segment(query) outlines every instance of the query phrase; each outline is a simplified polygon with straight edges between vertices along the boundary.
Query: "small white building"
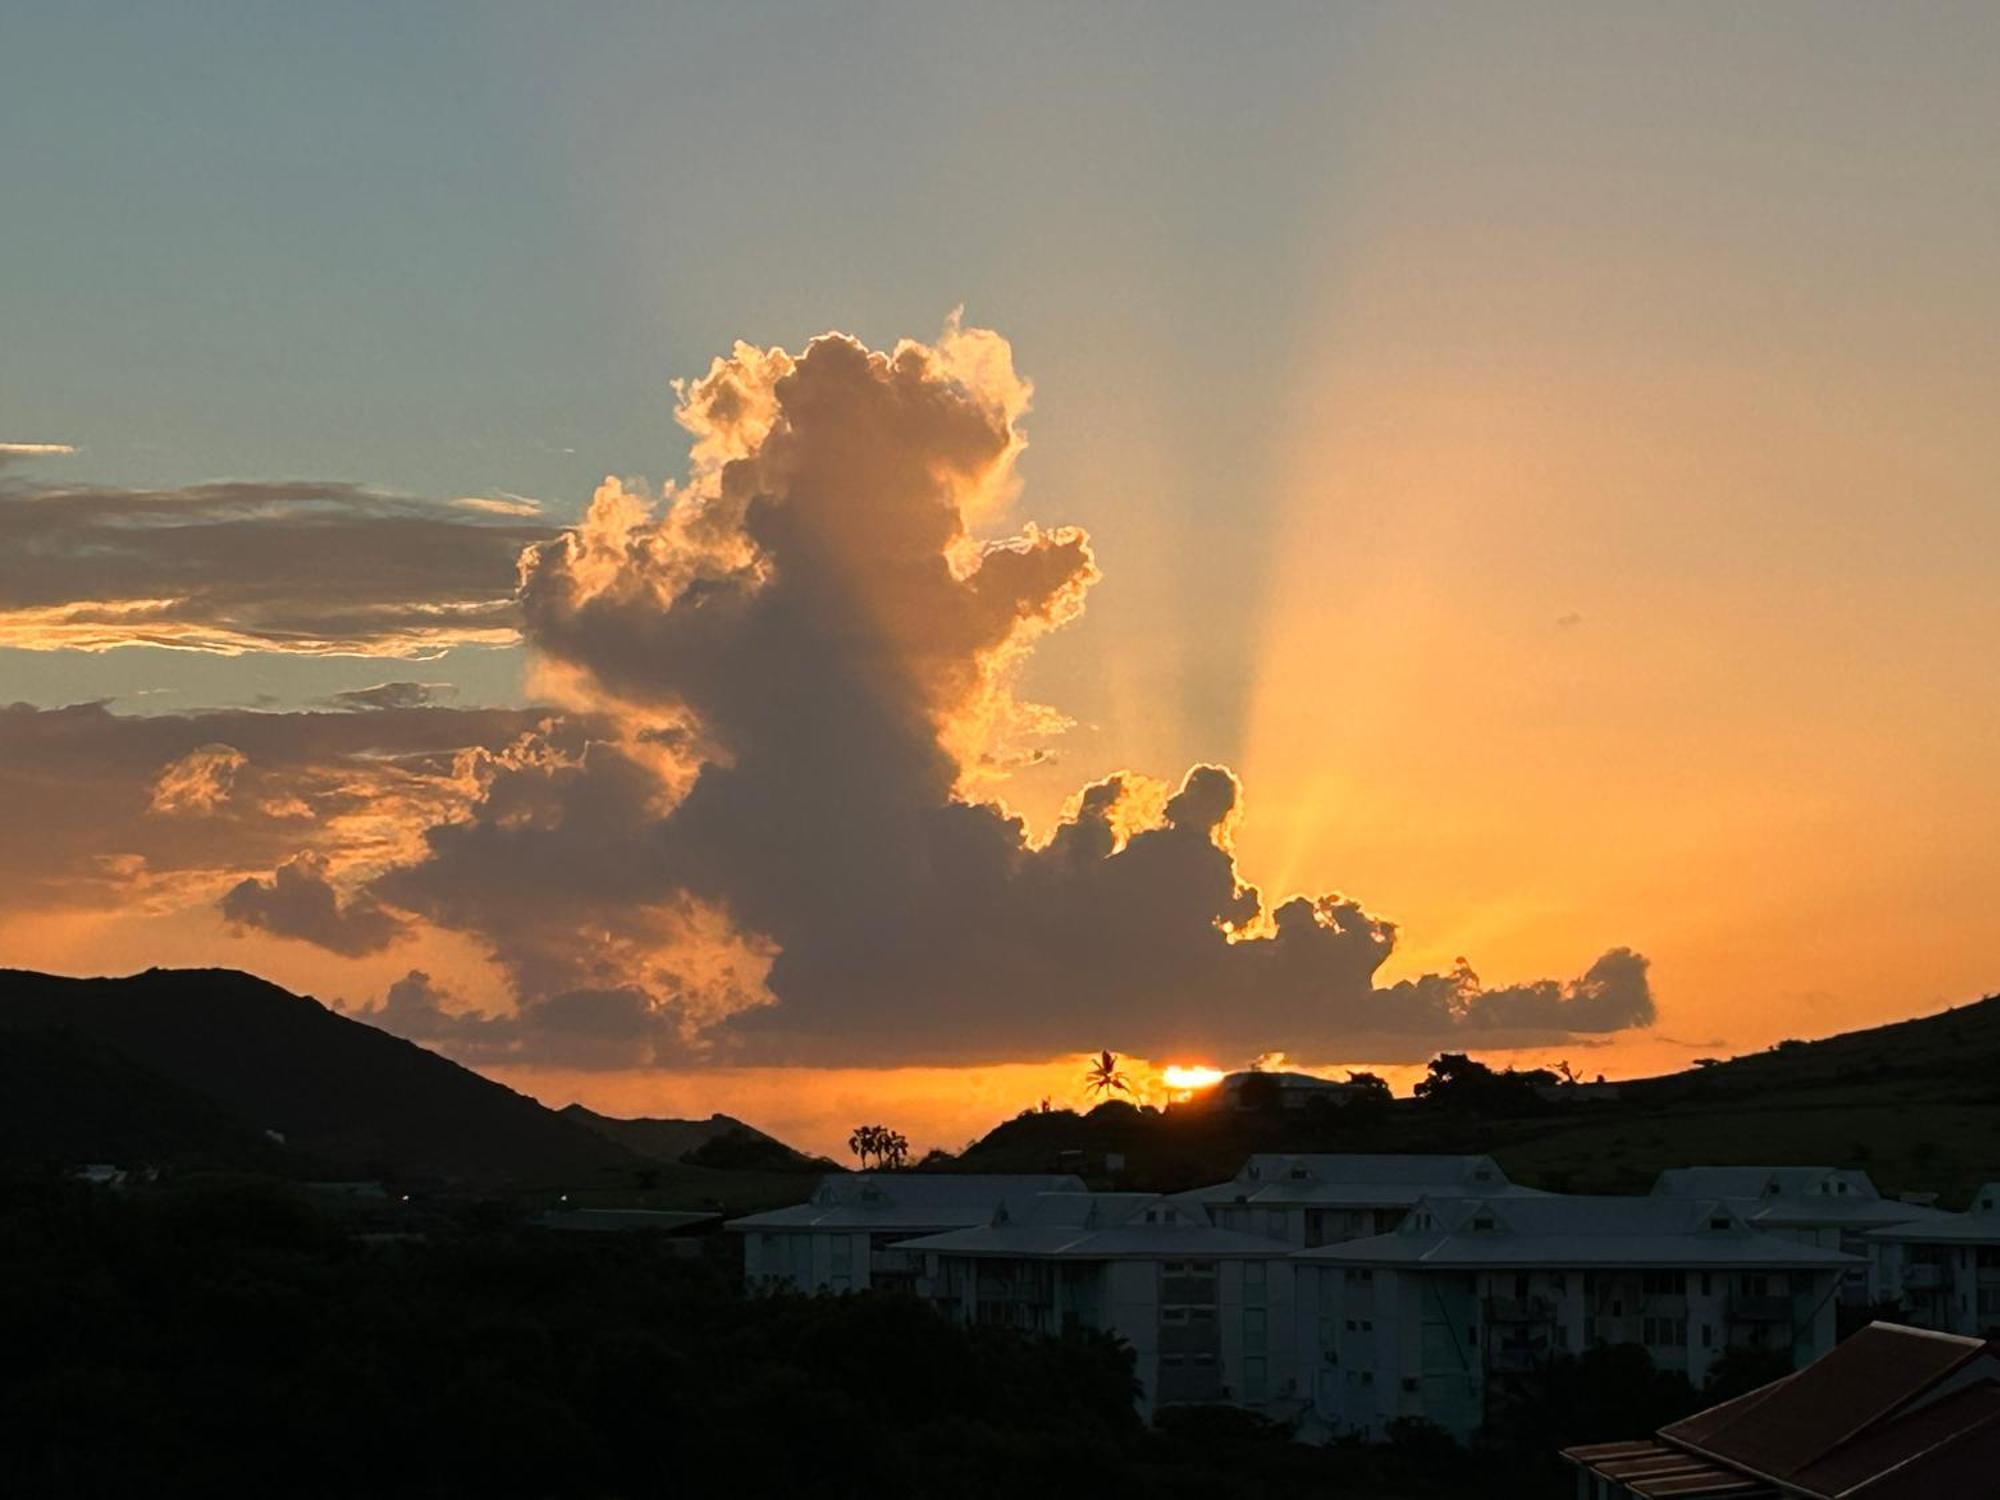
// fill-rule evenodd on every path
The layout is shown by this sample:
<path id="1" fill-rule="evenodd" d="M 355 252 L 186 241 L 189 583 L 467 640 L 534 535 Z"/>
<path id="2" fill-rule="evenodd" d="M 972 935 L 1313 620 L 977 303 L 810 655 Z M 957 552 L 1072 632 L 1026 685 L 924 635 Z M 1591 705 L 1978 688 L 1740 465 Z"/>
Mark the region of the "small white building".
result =
<path id="1" fill-rule="evenodd" d="M 1698 1385 L 1725 1348 L 1744 1344 L 1786 1351 L 1797 1368 L 1833 1347 L 1837 1285 L 1854 1257 L 1756 1230 L 1724 1199 L 1543 1195 L 1423 1199 L 1393 1233 L 1302 1251 L 1296 1255 L 1302 1370 L 1310 1372 L 1314 1415 L 1327 1431 L 1380 1437 L 1397 1417 L 1424 1418 L 1463 1440 L 1483 1424 L 1488 1390 L 1557 1356 L 1600 1344 L 1641 1343 L 1658 1366 L 1681 1371 Z"/>
<path id="2" fill-rule="evenodd" d="M 2000 1337 L 2000 1181 L 1983 1184 L 1966 1213 L 1938 1213 L 1920 1222 L 1895 1225 L 1870 1233 L 1886 1297 L 1899 1301 L 1909 1322 L 1936 1331 L 1989 1338 Z"/>
<path id="3" fill-rule="evenodd" d="M 1068 1175 L 998 1175 L 893 1172 L 826 1175 L 805 1203 L 730 1220 L 724 1228 L 742 1235 L 746 1285 L 756 1289 L 845 1292 L 871 1288 L 915 1290 L 918 1258 L 894 1246 L 915 1236 L 988 1223 L 1003 1204 L 1024 1204 L 1045 1191 L 1085 1191 L 1081 1179 Z"/>
<path id="4" fill-rule="evenodd" d="M 1480 1155 L 1350 1154 L 1261 1154 L 1250 1156 L 1231 1181 L 1174 1195 L 1179 1202 L 1200 1204 L 1217 1227 L 1270 1236 L 1304 1249 L 1393 1231 L 1415 1203 L 1428 1196 L 1543 1196 L 1536 1190 L 1512 1185 L 1493 1157 Z"/>
<path id="5" fill-rule="evenodd" d="M 1705 1166 L 1667 1169 L 1660 1173 L 1652 1190 L 1656 1196 L 1725 1200 L 1755 1228 L 1803 1243 L 1839 1250 L 1862 1259 L 1843 1278 L 1840 1301 L 1854 1306 L 1895 1298 L 1895 1289 L 1885 1277 L 1872 1231 L 1895 1225 L 1921 1223 L 1945 1217 L 1932 1207 L 1883 1197 L 1865 1171 L 1818 1166 Z"/>
<path id="6" fill-rule="evenodd" d="M 1252 1069 L 1228 1073 L 1215 1085 L 1214 1102 L 1237 1111 L 1258 1108 L 1257 1092 L 1262 1088 L 1285 1112 L 1302 1111 L 1318 1103 L 1340 1107 L 1369 1092 L 1365 1087 L 1320 1076 L 1290 1071 Z"/>
<path id="7" fill-rule="evenodd" d="M 1222 1402 L 1277 1416 L 1293 1416 L 1304 1408 L 1294 1342 L 1296 1323 L 1289 1247 L 1274 1240 L 1215 1228 L 1196 1207 L 1152 1194 L 1056 1192 L 1023 1203 L 1011 1199 L 987 1224 L 907 1241 L 900 1247 L 925 1259 L 918 1292 L 960 1321 L 1055 1334 L 1072 1327 L 1111 1332 L 1132 1346 L 1143 1414 L 1180 1402 Z"/>

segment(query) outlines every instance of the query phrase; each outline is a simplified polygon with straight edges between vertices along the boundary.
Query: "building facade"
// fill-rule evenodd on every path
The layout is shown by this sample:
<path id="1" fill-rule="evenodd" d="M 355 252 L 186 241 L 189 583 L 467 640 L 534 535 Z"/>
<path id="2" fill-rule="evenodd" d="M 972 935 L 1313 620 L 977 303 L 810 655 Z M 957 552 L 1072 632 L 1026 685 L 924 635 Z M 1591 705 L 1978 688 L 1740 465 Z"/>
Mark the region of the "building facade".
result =
<path id="1" fill-rule="evenodd" d="M 1304 1410 L 1295 1343 L 1296 1315 L 1290 1247 L 1269 1238 L 1217 1229 L 1197 1208 L 1149 1194 L 1058 1192 L 1005 1206 L 985 1225 L 911 1240 L 898 1247 L 924 1259 L 917 1292 L 960 1321 L 1055 1335 L 1069 1329 L 1095 1329 L 1118 1336 L 1133 1348 L 1142 1412 L 1177 1403 L 1228 1403 L 1273 1416 L 1291 1416 Z"/>
<path id="2" fill-rule="evenodd" d="M 988 1223 L 1004 1205 L 1029 1203 L 1040 1192 L 1085 1190 L 1081 1179 L 1067 1175 L 961 1175 L 900 1172 L 829 1175 L 822 1178 L 806 1203 L 731 1220 L 724 1227 L 742 1236 L 746 1285 L 754 1289 L 836 1293 L 870 1289 L 915 1291 L 919 1259 L 898 1245 L 923 1234 Z"/>
<path id="3" fill-rule="evenodd" d="M 1259 1154 L 1251 1156 L 1230 1181 L 1175 1195 L 1178 1202 L 1200 1205 L 1217 1227 L 1283 1240 L 1297 1248 L 1310 1248 L 1391 1232 L 1418 1201 L 1428 1196 L 1544 1196 L 1533 1190 L 1512 1185 L 1492 1157 L 1478 1155 L 1340 1154 Z"/>
<path id="4" fill-rule="evenodd" d="M 1480 1426 L 1496 1390 L 1556 1356 L 1603 1344 L 1639 1343 L 1660 1368 L 1678 1370 L 1698 1385 L 1725 1350 L 1738 1345 L 1782 1350 L 1797 1368 L 1834 1345 L 1837 1288 L 1853 1257 L 1758 1231 L 1723 1200 L 1546 1196 L 1422 1200 L 1394 1232 L 1296 1254 L 1302 1371 L 1309 1375 L 1313 1418 L 1328 1433 L 1382 1437 L 1397 1418 L 1421 1418 L 1464 1440 Z"/>
<path id="5" fill-rule="evenodd" d="M 1979 1188 L 1967 1213 L 1938 1213 L 1923 1221 L 1884 1228 L 1870 1234 L 1886 1299 L 1900 1303 L 1905 1321 L 1935 1331 L 2000 1339 L 2000 1182 L 1990 1182 Z"/>

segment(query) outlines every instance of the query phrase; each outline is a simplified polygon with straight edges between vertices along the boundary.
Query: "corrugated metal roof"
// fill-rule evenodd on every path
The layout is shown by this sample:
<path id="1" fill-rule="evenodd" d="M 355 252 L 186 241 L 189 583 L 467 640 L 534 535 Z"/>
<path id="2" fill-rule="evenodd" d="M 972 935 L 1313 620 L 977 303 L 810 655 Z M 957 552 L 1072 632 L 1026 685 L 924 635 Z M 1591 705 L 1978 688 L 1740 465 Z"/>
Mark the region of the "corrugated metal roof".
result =
<path id="1" fill-rule="evenodd" d="M 986 1223 L 1003 1204 L 1018 1217 L 1039 1193 L 1049 1192 L 1086 1193 L 1084 1181 L 1071 1174 L 1004 1175 L 1000 1174 L 869 1173 L 822 1177 L 809 1202 L 730 1220 L 727 1227 L 735 1230 L 836 1229 L 918 1233 Z"/>
<path id="2" fill-rule="evenodd" d="M 1454 1268 L 1607 1266 L 1677 1268 L 1716 1266 L 1786 1269 L 1837 1268 L 1859 1263 L 1859 1258 L 1754 1230 L 1725 1203 L 1673 1197 L 1544 1195 L 1535 1198 L 1423 1199 L 1396 1232 L 1300 1252 L 1303 1259 L 1334 1263 L 1444 1267 Z"/>
<path id="3" fill-rule="evenodd" d="M 1983 1352 L 1982 1341 L 1877 1323 L 1858 1332 L 1812 1365 L 1747 1397 L 1661 1429 L 1661 1439 L 1777 1481 L 1790 1482 L 1871 1427 L 1909 1405 L 1945 1377 Z M 1870 1440 L 1886 1441 L 1887 1433 L 1878 1431 Z"/>

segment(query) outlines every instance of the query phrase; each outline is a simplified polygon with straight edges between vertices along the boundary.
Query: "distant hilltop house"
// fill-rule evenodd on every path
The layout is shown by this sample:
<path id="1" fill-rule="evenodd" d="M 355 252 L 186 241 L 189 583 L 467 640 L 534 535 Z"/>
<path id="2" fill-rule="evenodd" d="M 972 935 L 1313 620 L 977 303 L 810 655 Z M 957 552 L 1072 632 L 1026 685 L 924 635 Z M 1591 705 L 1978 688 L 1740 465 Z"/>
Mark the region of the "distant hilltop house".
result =
<path id="1" fill-rule="evenodd" d="M 1227 1073 L 1213 1088 L 1210 1098 L 1218 1106 L 1241 1110 L 1262 1109 L 1274 1101 L 1279 1108 L 1288 1111 L 1302 1111 L 1317 1103 L 1342 1107 L 1369 1090 L 1364 1086 L 1297 1072 L 1254 1070 Z"/>

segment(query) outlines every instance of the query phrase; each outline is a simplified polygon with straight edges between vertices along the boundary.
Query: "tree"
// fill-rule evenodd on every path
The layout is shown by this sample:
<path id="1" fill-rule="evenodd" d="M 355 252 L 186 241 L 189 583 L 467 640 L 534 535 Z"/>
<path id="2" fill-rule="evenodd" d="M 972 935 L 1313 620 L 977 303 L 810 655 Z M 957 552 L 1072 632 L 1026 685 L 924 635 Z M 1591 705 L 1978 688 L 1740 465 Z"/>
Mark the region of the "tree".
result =
<path id="1" fill-rule="evenodd" d="M 865 1171 L 872 1157 L 878 1168 L 892 1170 L 902 1167 L 908 1160 L 909 1142 L 905 1136 L 881 1124 L 857 1126 L 850 1135 L 848 1145 L 859 1161 Z"/>
<path id="2" fill-rule="evenodd" d="M 1347 1082 L 1346 1109 L 1351 1112 L 1360 1111 L 1361 1115 L 1370 1116 L 1386 1108 L 1392 1102 L 1393 1096 L 1389 1086 L 1379 1075 L 1365 1071 L 1348 1071 Z"/>
<path id="3" fill-rule="evenodd" d="M 850 1135 L 848 1142 L 849 1149 L 857 1158 L 862 1169 L 866 1170 L 871 1156 L 879 1159 L 885 1127 L 878 1125 L 863 1125 L 855 1128 Z"/>
<path id="4" fill-rule="evenodd" d="M 1100 1095 L 1108 1095 L 1114 1092 L 1131 1093 L 1130 1081 L 1117 1067 L 1118 1055 L 1108 1050 L 1103 1050 L 1092 1063 L 1085 1075 L 1087 1088 L 1090 1092 Z"/>
<path id="5" fill-rule="evenodd" d="M 1254 1069 L 1241 1079 L 1237 1096 L 1238 1108 L 1259 1113 L 1274 1113 L 1282 1108 L 1283 1100 L 1282 1085 L 1276 1075 Z"/>

